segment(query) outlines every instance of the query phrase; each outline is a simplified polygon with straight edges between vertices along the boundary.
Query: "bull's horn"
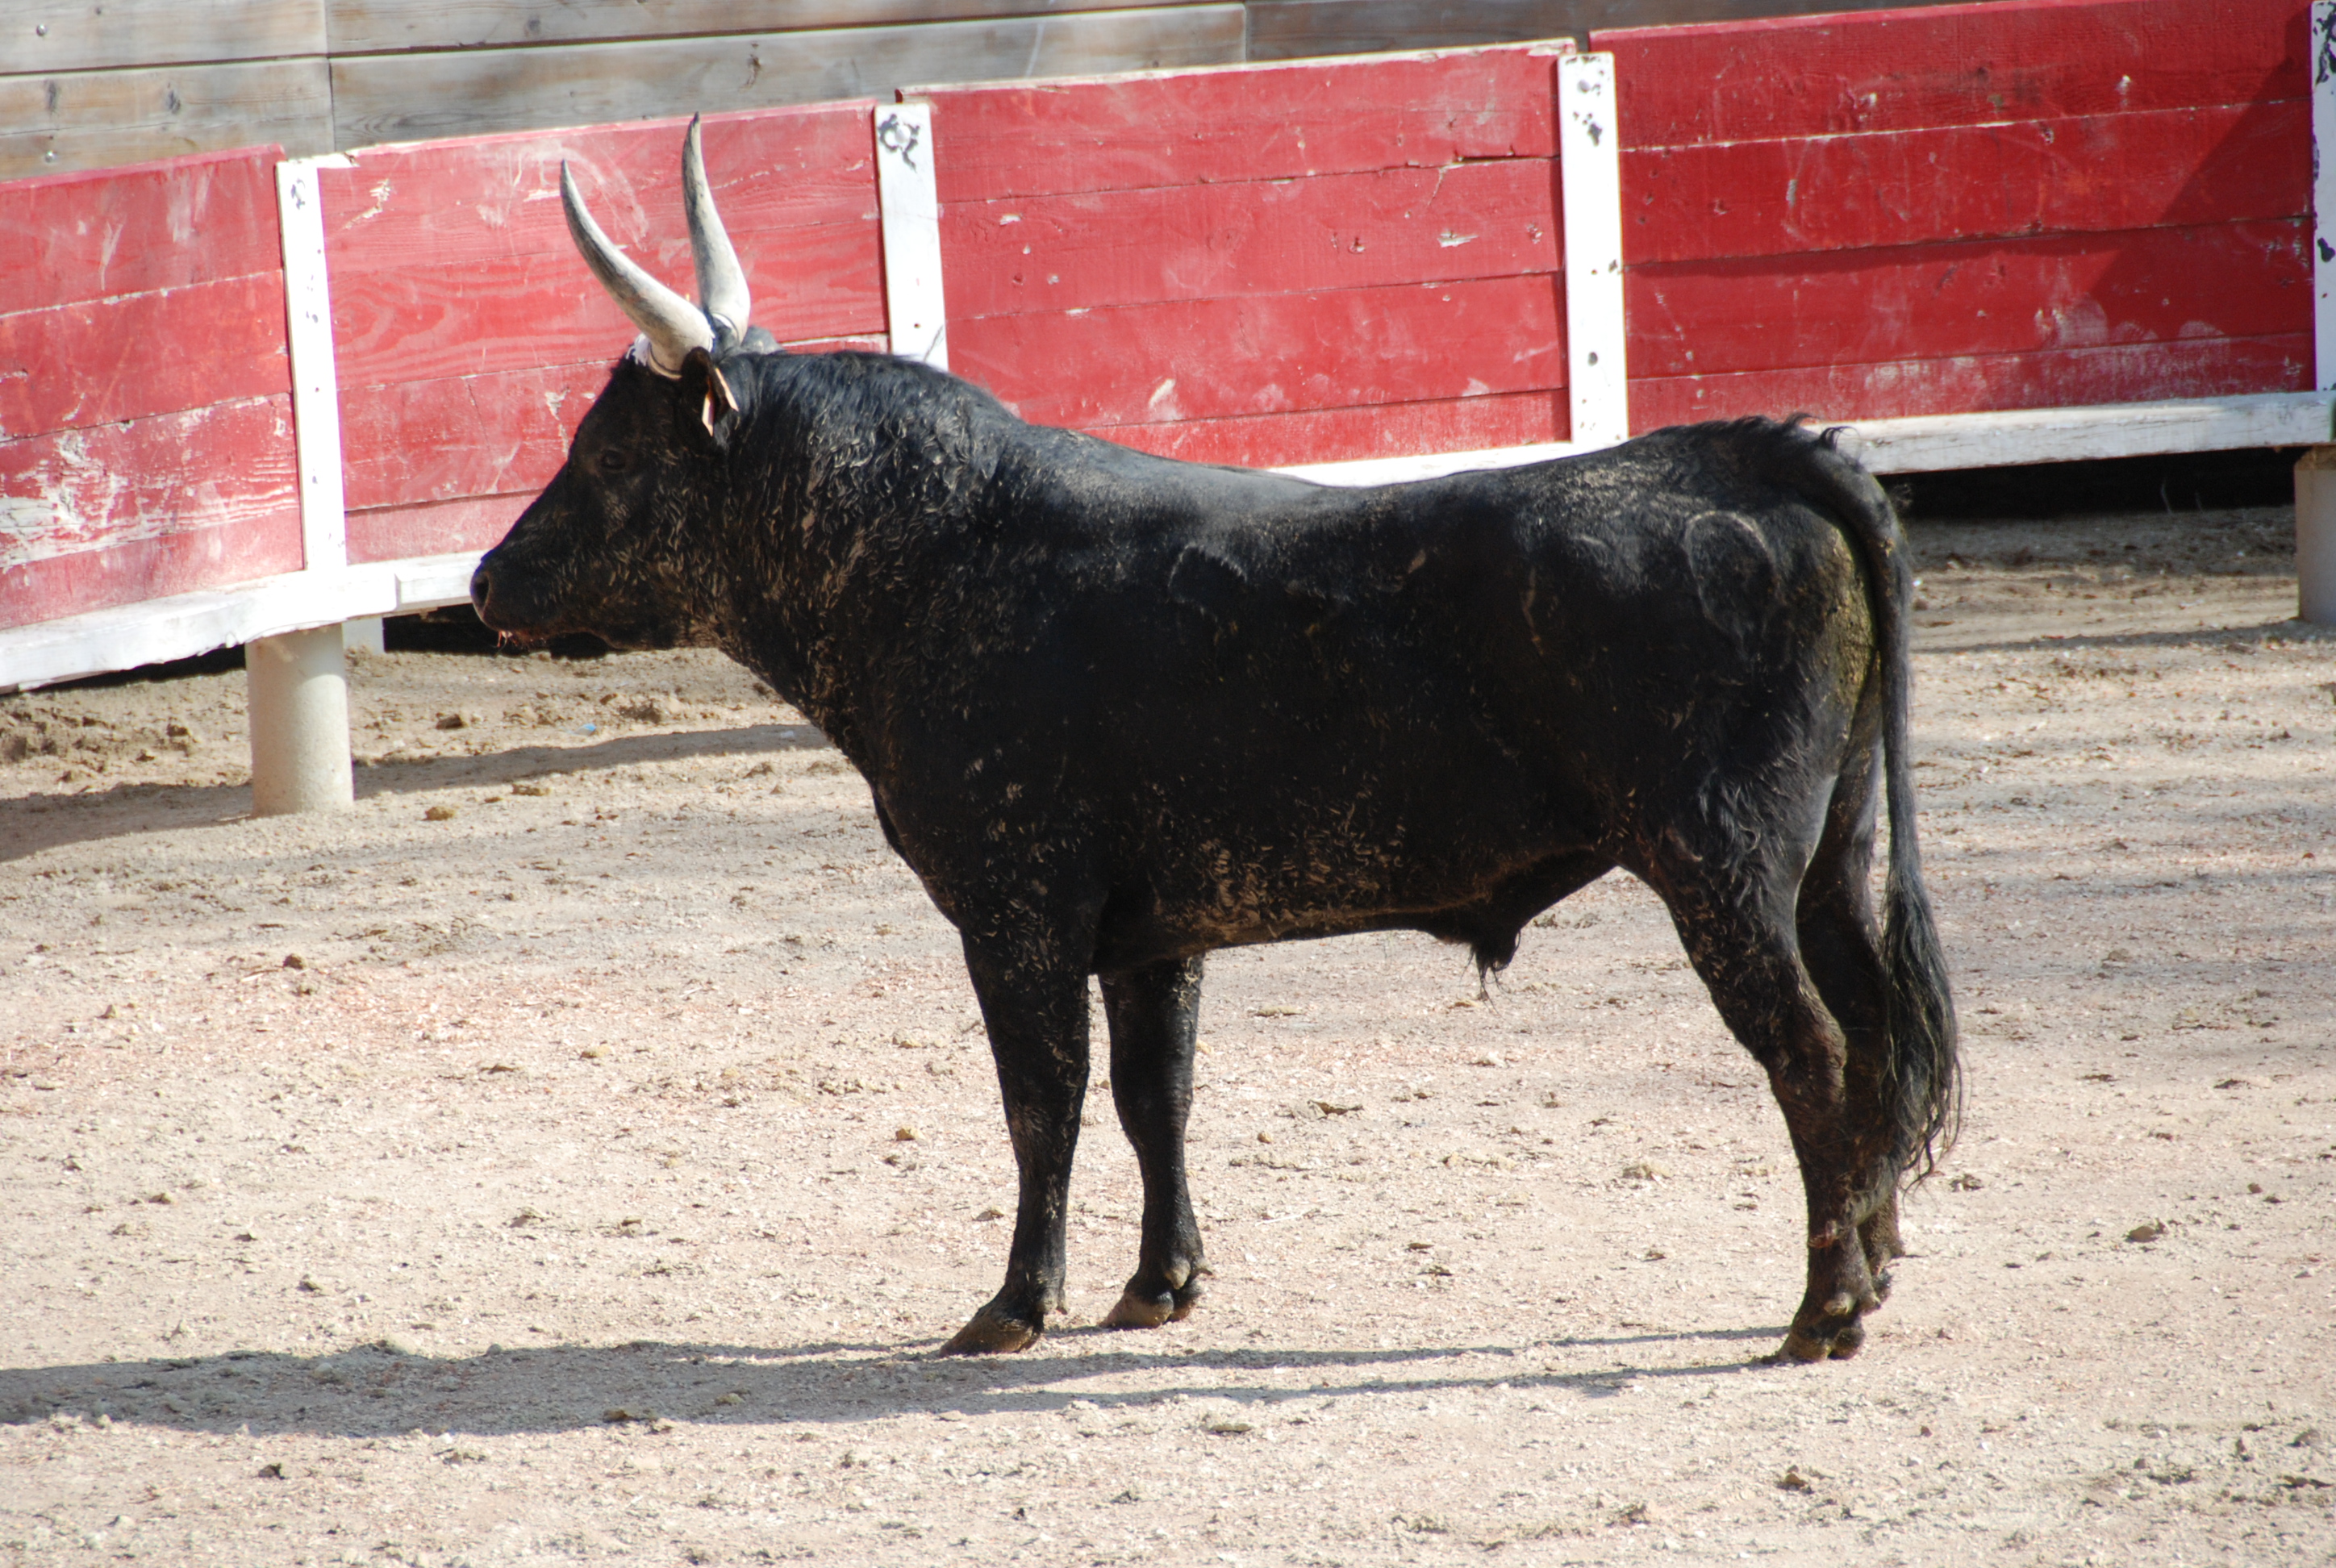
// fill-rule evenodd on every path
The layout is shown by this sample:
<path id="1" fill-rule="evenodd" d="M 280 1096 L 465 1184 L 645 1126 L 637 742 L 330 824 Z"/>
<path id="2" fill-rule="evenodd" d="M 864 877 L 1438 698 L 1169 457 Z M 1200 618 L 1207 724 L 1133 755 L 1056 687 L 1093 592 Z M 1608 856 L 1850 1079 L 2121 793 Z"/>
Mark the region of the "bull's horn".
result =
<path id="1" fill-rule="evenodd" d="M 690 349 L 714 347 L 715 331 L 706 313 L 659 281 L 615 247 L 585 209 L 565 160 L 561 167 L 561 197 L 570 235 L 588 265 L 626 315 L 647 336 L 653 367 L 667 376 L 676 376 Z"/>
<path id="2" fill-rule="evenodd" d="M 701 307 L 706 315 L 727 325 L 734 333 L 743 333 L 747 326 L 751 306 L 749 284 L 715 207 L 704 166 L 699 120 L 694 116 L 686 137 L 683 169 L 686 214 Z"/>

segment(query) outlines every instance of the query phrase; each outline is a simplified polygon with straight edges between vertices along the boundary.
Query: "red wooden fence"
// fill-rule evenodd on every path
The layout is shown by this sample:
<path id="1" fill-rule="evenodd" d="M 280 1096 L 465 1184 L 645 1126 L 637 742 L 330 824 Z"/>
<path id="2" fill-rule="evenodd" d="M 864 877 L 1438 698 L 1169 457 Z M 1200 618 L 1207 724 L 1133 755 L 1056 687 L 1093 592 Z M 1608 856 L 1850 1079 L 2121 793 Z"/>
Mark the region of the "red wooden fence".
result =
<path id="1" fill-rule="evenodd" d="M 112 170 L 0 182 L 0 628 L 297 570 L 303 545 L 296 490 L 274 168 L 281 150 L 268 146 Z"/>
<path id="2" fill-rule="evenodd" d="M 1619 85 L 1632 428 L 1806 407 L 1832 421 L 2312 389 L 2314 385 L 2308 0 L 2030 0 L 2027 2 L 1593 33 L 1593 48 L 1613 54 Z"/>
<path id="3" fill-rule="evenodd" d="M 677 178 L 683 120 L 565 131 L 465 139 L 359 151 L 352 168 L 321 170 L 341 406 L 350 560 L 364 562 L 490 547 L 558 468 L 577 422 L 634 331 L 579 260 L 561 218 L 558 172 L 567 159 L 595 216 L 619 246 L 686 293 L 692 273 Z M 884 323 L 870 102 L 706 117 L 704 141 L 717 205 L 754 284 L 756 321 L 792 347 L 883 346 Z"/>
<path id="4" fill-rule="evenodd" d="M 930 91 L 953 368 L 993 390 L 1031 420 L 1075 426 L 1149 451 L 1217 463 L 1287 463 L 1549 442 L 1565 437 L 1565 361 L 1552 52 L 1517 49 Z"/>
<path id="5" fill-rule="evenodd" d="M 1843 421 L 2302 391 L 2315 386 L 2308 0 L 1991 0 L 1991 4 L 1593 34 L 1617 80 L 1631 425 L 1799 408 Z M 1554 45 L 929 92 L 953 366 L 1033 417 L 1184 458 L 1274 465 L 1527 445 L 1570 438 Z M 271 148 L 1 186 L 0 437 L 0 629 L 325 565 L 303 560 L 285 345 L 285 285 Z M 545 480 L 630 330 L 575 257 L 558 210 L 558 164 L 569 158 L 604 226 L 658 274 L 686 286 L 676 121 L 373 149 L 321 171 L 350 563 L 453 554 L 490 545 Z M 721 207 L 754 280 L 758 321 L 797 347 L 887 342 L 872 104 L 850 102 L 709 118 L 706 146 Z"/>

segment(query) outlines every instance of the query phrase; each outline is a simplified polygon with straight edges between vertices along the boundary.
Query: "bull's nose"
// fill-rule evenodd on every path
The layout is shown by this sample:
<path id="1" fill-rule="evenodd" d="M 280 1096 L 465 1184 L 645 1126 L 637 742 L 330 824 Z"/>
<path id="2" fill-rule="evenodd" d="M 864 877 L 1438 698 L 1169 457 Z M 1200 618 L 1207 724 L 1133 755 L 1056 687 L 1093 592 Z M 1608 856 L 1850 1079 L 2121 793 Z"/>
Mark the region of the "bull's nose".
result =
<path id="1" fill-rule="evenodd" d="M 474 609 L 483 618 L 486 615 L 492 589 L 492 579 L 490 566 L 482 560 L 474 572 L 470 583 L 470 599 Z"/>

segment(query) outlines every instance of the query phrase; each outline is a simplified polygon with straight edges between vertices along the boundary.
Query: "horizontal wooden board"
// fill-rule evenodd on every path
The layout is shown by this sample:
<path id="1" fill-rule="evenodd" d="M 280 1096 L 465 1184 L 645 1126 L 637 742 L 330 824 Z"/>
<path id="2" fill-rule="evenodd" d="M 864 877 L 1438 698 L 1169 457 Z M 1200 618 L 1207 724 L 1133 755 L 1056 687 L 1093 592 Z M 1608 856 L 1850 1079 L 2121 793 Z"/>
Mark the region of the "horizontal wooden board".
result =
<path id="1" fill-rule="evenodd" d="M 318 170 L 335 271 L 469 265 L 516 257 L 576 254 L 562 219 L 559 191 L 560 164 L 569 161 L 593 216 L 620 246 L 664 246 L 686 263 L 687 249 L 680 186 L 681 150 L 687 115 L 628 123 L 458 139 L 363 150 L 353 155 L 354 169 Z M 703 135 L 709 182 L 732 237 L 806 227 L 877 224 L 871 99 L 705 117 Z M 653 265 L 657 253 L 644 249 L 640 258 Z"/>
<path id="2" fill-rule="evenodd" d="M 345 496 L 349 511 L 394 505 L 440 502 L 469 496 L 531 492 L 547 482 L 563 462 L 574 427 L 608 382 L 606 360 L 597 364 L 511 370 L 453 379 L 411 382 L 347 390 L 342 396 Z"/>
<path id="3" fill-rule="evenodd" d="M 526 365 L 608 365 L 631 343 L 636 331 L 572 251 L 440 271 L 368 270 L 335 275 L 332 299 L 340 379 L 344 387 L 472 375 Z M 754 320 L 785 341 L 881 331 L 884 323 L 874 239 L 862 231 L 822 228 L 787 234 L 785 247 L 758 247 L 751 267 Z M 690 289 L 688 258 L 650 255 L 641 259 L 685 290 Z"/>
<path id="4" fill-rule="evenodd" d="M 1706 419 L 1809 411 L 1824 421 L 1895 417 L 2310 390 L 2313 376 L 2313 346 L 2308 333 L 2252 339 L 2222 338 L 2065 349 L 2029 355 L 1985 355 L 1804 366 L 1721 375 L 1633 379 L 1630 391 L 1633 432 Z"/>
<path id="5" fill-rule="evenodd" d="M 2018 4 L 1967 4 L 1886 12 L 1695 25 L 1598 30 L 1591 47 L 1616 54 L 1619 127 L 1626 148 L 2078 117 L 2307 97 L 2305 21 L 2309 0 L 2027 0 Z"/>
<path id="6" fill-rule="evenodd" d="M 2299 100 L 2236 107 L 2167 111 L 1985 126 L 1626 151 L 1622 161 L 1626 258 L 1631 265 L 1726 257 L 1773 256 L 1945 240 L 2094 232 L 2304 215 L 2311 210 L 2309 103 Z"/>
<path id="7" fill-rule="evenodd" d="M 10 0 L 5 23 L 0 23 L 0 74 L 58 73 L 323 54 L 326 51 L 325 0 Z"/>
<path id="8" fill-rule="evenodd" d="M 950 324 L 952 363 L 959 373 L 995 392 L 1034 422 L 1078 427 L 1152 424 L 1373 404 L 1407 403 L 1552 388 L 1565 381 L 1564 339 L 1557 280 L 1544 275 L 1416 287 L 1167 303 L 1050 317 L 992 317 Z"/>
<path id="9" fill-rule="evenodd" d="M 1162 0 L 563 0 L 557 5 L 521 5 L 507 0 L 323 0 L 330 14 L 331 51 L 341 54 L 516 45 L 846 27 L 1127 9 L 1160 4 Z"/>
<path id="10" fill-rule="evenodd" d="M 1594 19 L 1603 21 L 1602 8 L 1578 0 L 1251 0 L 1249 45 L 1252 60 L 1275 60 L 1490 44 L 1555 38 L 1585 31 Z"/>
<path id="11" fill-rule="evenodd" d="M 0 232 L 11 237 L 0 249 L 0 310 L 13 311 L 79 303 L 282 268 L 273 172 L 282 150 L 263 146 L 98 171 L 83 171 L 0 182 Z"/>
<path id="12" fill-rule="evenodd" d="M 588 366 L 596 377 L 632 338 L 633 329 L 587 270 L 566 230 L 557 193 L 560 161 L 569 158 L 594 216 L 630 255 L 686 293 L 694 291 L 677 168 L 685 122 L 668 120 L 649 124 L 477 139 L 363 153 L 350 170 L 321 170 L 341 385 L 347 388 L 553 365 Z M 755 321 L 786 342 L 882 333 L 885 324 L 870 107 L 866 102 L 709 119 L 704 135 L 716 202 L 754 286 Z"/>
<path id="13" fill-rule="evenodd" d="M 119 424 L 0 442 L 0 625 L 22 625 L 143 598 L 244 580 L 300 565 L 300 531 L 288 395 L 234 402 Z"/>
<path id="14" fill-rule="evenodd" d="M 460 550 L 483 550 L 498 544 L 533 498 L 532 491 L 521 493 L 482 495 L 436 502 L 350 511 L 347 517 L 348 550 L 352 562 L 403 560 Z"/>
<path id="15" fill-rule="evenodd" d="M 1238 4 L 784 34 L 336 58 L 331 66 L 336 132 L 340 146 L 667 116 L 680 110 L 713 112 L 870 96 L 886 97 L 906 83 L 1223 63 L 1240 58 L 1243 15 Z"/>
<path id="16" fill-rule="evenodd" d="M 1566 439 L 1567 404 L 1563 392 L 1533 392 L 1164 424 L 1095 426 L 1089 433 L 1135 449 L 1190 461 L 1266 467 L 1535 444 Z"/>
<path id="17" fill-rule="evenodd" d="M 2291 221 L 2132 231 L 2125 234 L 1944 245 L 1632 268 L 1626 276 L 1630 365 L 1634 378 L 1718 374 L 1783 367 L 2023 353 L 2188 339 L 2271 336 L 2310 330 L 2312 309 L 2308 225 Z"/>
<path id="18" fill-rule="evenodd" d="M 329 70 L 322 57 L 66 74 L 0 76 L 0 180 L 108 167 L 274 142 L 294 157 L 331 150 Z"/>
<path id="19" fill-rule="evenodd" d="M 0 435 L 24 436 L 192 409 L 216 403 L 289 392 L 292 382 L 284 344 L 285 305 L 281 272 L 273 272 L 0 317 Z"/>
<path id="20" fill-rule="evenodd" d="M 1405 169 L 1289 180 L 1214 184 L 959 204 L 945 209 L 941 225 L 952 317 L 1044 312 L 1228 296 L 1301 292 L 1556 271 L 1560 264 L 1555 162 L 1519 159 L 1463 164 L 1448 170 Z"/>
<path id="21" fill-rule="evenodd" d="M 1250 57 L 1256 61 L 1422 49 L 1564 36 L 1581 37 L 1593 29 L 1815 13 L 1859 11 L 1906 5 L 1909 0 L 1250 0 Z"/>
<path id="22" fill-rule="evenodd" d="M 1133 76 L 1111 80 L 913 89 L 935 105 L 936 178 L 943 204 L 1005 198 L 1291 178 L 1405 167 L 1437 169 L 1466 160 L 1555 156 L 1553 58 L 1543 52 L 1508 49 L 1365 62 L 1341 62 Z"/>

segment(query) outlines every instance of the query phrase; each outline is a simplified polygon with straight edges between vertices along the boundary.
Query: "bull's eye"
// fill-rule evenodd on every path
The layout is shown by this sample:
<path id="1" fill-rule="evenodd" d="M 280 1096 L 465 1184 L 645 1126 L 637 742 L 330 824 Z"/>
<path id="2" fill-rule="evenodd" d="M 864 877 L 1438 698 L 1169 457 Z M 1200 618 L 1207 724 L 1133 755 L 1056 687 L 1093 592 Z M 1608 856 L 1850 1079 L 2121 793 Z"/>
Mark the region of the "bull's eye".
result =
<path id="1" fill-rule="evenodd" d="M 596 465 L 600 472 L 610 473 L 623 472 L 629 464 L 628 453 L 618 449 L 603 449 L 595 459 Z"/>

